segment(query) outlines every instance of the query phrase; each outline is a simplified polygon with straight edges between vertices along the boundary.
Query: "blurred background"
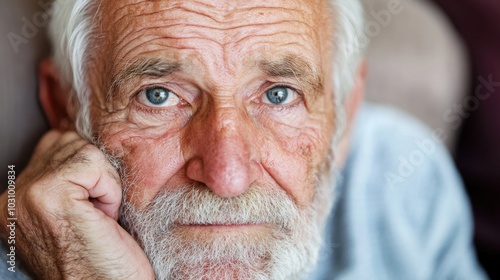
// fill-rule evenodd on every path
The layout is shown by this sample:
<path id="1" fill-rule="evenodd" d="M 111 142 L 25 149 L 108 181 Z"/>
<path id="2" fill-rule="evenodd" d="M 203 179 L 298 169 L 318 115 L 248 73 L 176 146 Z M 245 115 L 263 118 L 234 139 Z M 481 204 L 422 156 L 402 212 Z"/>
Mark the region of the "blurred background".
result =
<path id="1" fill-rule="evenodd" d="M 479 260 L 492 279 L 500 279 L 500 0 L 364 0 L 367 20 L 365 27 L 368 68 L 367 100 L 393 105 L 419 118 L 433 130 L 444 136 L 446 145 L 454 157 L 458 168 L 463 178 L 472 204 L 475 224 L 475 244 Z M 0 13 L 0 60 L 0 167 L 15 164 L 18 172 L 25 166 L 38 140 L 48 127 L 38 104 L 36 74 L 38 61 L 49 54 L 45 31 L 50 12 L 49 8 L 51 0 L 1 0 Z"/>
<path id="2" fill-rule="evenodd" d="M 369 64 L 367 99 L 396 106 L 418 117 L 432 129 L 444 134 L 446 144 L 453 156 L 464 181 L 472 205 L 475 225 L 475 244 L 479 260 L 492 279 L 500 279 L 500 0 L 363 0 L 366 8 L 367 24 L 364 31 L 370 40 L 367 50 L 367 59 Z"/>

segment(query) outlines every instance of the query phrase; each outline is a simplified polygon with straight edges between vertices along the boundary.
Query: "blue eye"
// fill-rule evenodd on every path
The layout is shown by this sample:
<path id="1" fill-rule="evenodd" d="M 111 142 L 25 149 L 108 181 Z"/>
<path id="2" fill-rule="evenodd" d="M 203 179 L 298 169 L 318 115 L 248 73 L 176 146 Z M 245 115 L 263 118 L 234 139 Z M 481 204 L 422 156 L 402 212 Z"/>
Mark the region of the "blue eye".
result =
<path id="1" fill-rule="evenodd" d="M 291 95 L 292 96 L 294 97 L 294 92 L 290 89 L 286 87 L 282 86 L 277 86 L 270 89 L 266 92 L 266 98 L 267 96 L 265 103 L 268 103 L 276 105 L 281 105 L 286 104 L 294 100 L 290 100 Z"/>
<path id="2" fill-rule="evenodd" d="M 274 87 L 266 92 L 266 95 L 269 101 L 274 104 L 281 104 L 287 99 L 288 95 L 288 89 L 284 87 Z"/>
<path id="3" fill-rule="evenodd" d="M 167 100 L 169 96 L 169 92 L 165 89 L 163 88 L 158 87 L 154 88 L 148 89 L 146 91 L 146 96 L 149 102 L 150 102 L 155 105 L 159 105 L 163 103 Z"/>
<path id="4" fill-rule="evenodd" d="M 152 87 L 144 90 L 140 93 L 138 97 L 138 101 L 143 104 L 152 107 L 166 107 L 175 106 L 179 104 L 181 100 L 176 94 L 165 88 L 156 86 L 158 87 Z"/>

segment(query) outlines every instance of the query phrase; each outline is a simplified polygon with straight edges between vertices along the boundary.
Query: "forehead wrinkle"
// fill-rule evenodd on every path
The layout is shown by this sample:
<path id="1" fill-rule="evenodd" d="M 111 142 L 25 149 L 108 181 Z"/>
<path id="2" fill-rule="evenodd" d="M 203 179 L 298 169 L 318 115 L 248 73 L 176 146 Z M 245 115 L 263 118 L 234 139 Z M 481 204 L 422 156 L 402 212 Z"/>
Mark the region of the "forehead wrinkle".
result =
<path id="1" fill-rule="evenodd" d="M 133 53 L 139 51 L 142 53 L 150 51 L 155 51 L 161 49 L 176 49 L 180 50 L 197 49 L 193 44 L 182 44 L 180 40 L 196 40 L 205 41 L 204 44 L 213 43 L 220 46 L 222 44 L 215 39 L 198 36 L 180 37 L 152 34 L 145 36 L 143 34 L 135 33 L 135 36 L 128 36 L 132 43 L 128 44 L 115 45 L 115 54 L 120 54 L 120 57 L 126 58 Z M 174 43 L 169 44 L 168 40 L 176 41 Z M 145 38 L 149 38 L 146 41 Z M 142 41 L 140 40 L 142 36 Z"/>
<path id="2" fill-rule="evenodd" d="M 203 11 L 197 11 L 195 5 L 189 5 L 192 1 L 187 1 L 178 3 L 174 3 L 168 6 L 163 5 L 161 8 L 159 3 L 149 3 L 152 1 L 140 1 L 142 2 L 130 3 L 126 4 L 120 7 L 116 11 L 116 13 L 121 13 L 121 16 L 116 18 L 115 23 L 119 23 L 124 20 L 128 21 L 127 17 L 134 14 L 144 17 L 150 16 L 158 14 L 165 15 L 176 15 L 175 11 L 183 11 L 188 13 L 192 13 L 198 16 L 209 19 L 213 22 L 218 23 L 223 23 L 224 21 L 219 20 L 210 14 L 214 11 L 206 11 L 204 14 Z M 199 4 L 211 7 L 203 2 Z M 178 18 L 170 18 L 173 20 L 180 19 Z M 132 8 L 136 6 L 139 6 L 139 8 Z M 122 10 L 127 9 L 126 12 Z"/>
<path id="3" fill-rule="evenodd" d="M 211 19 L 213 22 L 221 24 L 234 22 L 238 23 L 242 21 L 241 13 L 255 12 L 263 10 L 267 12 L 270 10 L 278 10 L 282 12 L 295 12 L 299 13 L 302 12 L 301 6 L 297 5 L 290 7 L 266 5 L 266 3 L 262 3 L 261 6 L 255 6 L 255 2 L 249 5 L 249 1 L 236 1 L 218 1 L 223 3 L 218 4 L 214 1 L 205 2 L 201 1 L 181 1 L 175 4 L 176 7 L 184 9 L 189 12 L 193 12 L 195 13 Z M 251 17 L 250 21 L 254 21 L 256 19 Z M 290 0 L 287 4 L 293 3 Z"/>
<path id="4" fill-rule="evenodd" d="M 242 7 L 239 6 L 235 11 L 222 11 L 215 9 L 207 11 L 198 11 L 192 1 L 184 1 L 180 3 L 173 3 L 169 6 L 164 6 L 154 8 L 160 4 L 152 5 L 147 5 L 148 2 L 143 1 L 136 3 L 128 3 L 117 9 L 119 16 L 115 16 L 114 25 L 116 25 L 122 21 L 127 21 L 126 26 L 131 26 L 128 17 L 135 14 L 137 18 L 148 17 L 152 15 L 159 14 L 163 22 L 168 21 L 179 21 L 184 25 L 187 18 L 179 17 L 175 10 L 183 10 L 189 13 L 193 13 L 202 17 L 208 18 L 212 20 L 212 24 L 205 22 L 206 26 L 216 29 L 225 30 L 229 28 L 236 28 L 242 26 L 261 23 L 266 25 L 270 13 L 275 12 L 270 10 L 276 10 L 283 14 L 286 12 L 288 18 L 292 19 L 305 14 L 309 14 L 312 12 L 296 8 L 266 6 L 254 7 L 256 6 Z M 226 20 L 222 21 L 210 15 L 220 13 L 224 12 Z M 119 12 L 128 6 L 129 8 L 124 12 Z M 151 19 L 140 20 L 146 22 L 151 22 Z M 141 6 L 141 8 L 131 8 L 134 6 Z M 213 22 L 221 23 L 213 26 Z M 251 15 L 246 18 L 245 13 Z M 207 5 L 204 2 L 200 5 Z M 245 18 L 249 19 L 245 23 Z M 147 8 L 149 7 L 153 6 L 153 8 Z M 177 15 L 174 17 L 171 15 Z M 281 21 L 288 19 L 282 19 Z"/>
<path id="5" fill-rule="evenodd" d="M 124 40 L 133 41 L 128 35 L 135 33 L 135 40 L 148 29 L 164 29 L 168 33 L 168 30 L 177 26 L 186 28 L 190 27 L 190 32 L 196 32 L 205 37 L 213 37 L 212 40 L 220 45 L 229 43 L 230 38 L 235 38 L 230 34 L 221 34 L 217 35 L 212 31 L 217 30 L 226 30 L 250 27 L 257 24 L 253 29 L 263 29 L 259 26 L 268 25 L 274 25 L 274 22 L 269 22 L 270 18 L 269 14 L 281 14 L 280 19 L 275 23 L 280 24 L 294 21 L 297 23 L 306 27 L 304 30 L 315 30 L 309 21 L 312 20 L 310 16 L 313 12 L 310 7 L 304 8 L 293 1 L 287 2 L 288 7 L 267 5 L 263 6 L 255 7 L 255 3 L 248 3 L 245 1 L 232 10 L 224 13 L 234 16 L 229 16 L 223 24 L 215 24 L 201 20 L 197 17 L 196 23 L 186 24 L 186 19 L 190 20 L 185 13 L 175 13 L 175 10 L 182 10 L 211 19 L 211 21 L 219 21 L 211 14 L 217 14 L 218 10 L 216 5 L 208 5 L 214 2 L 206 3 L 199 1 L 141 1 L 125 2 L 117 1 L 107 3 L 123 3 L 116 10 L 121 12 L 114 13 L 114 24 L 106 24 L 117 37 L 114 41 L 114 45 L 117 46 L 124 44 Z M 180 32 L 175 32 L 175 35 L 170 33 L 172 39 L 179 39 L 186 33 Z M 149 18 L 154 14 L 158 14 L 157 20 Z M 243 32 L 240 35 L 244 36 L 249 31 Z M 117 32 L 116 26 L 123 31 Z M 211 29 L 209 30 L 202 30 L 203 27 Z M 163 34 L 166 38 L 170 34 Z M 274 13 L 275 10 L 280 13 Z M 186 40 L 191 37 L 185 37 Z M 308 16 L 302 17 L 307 14 Z"/>
<path id="6" fill-rule="evenodd" d="M 228 43 L 225 44 L 231 47 L 241 44 L 246 40 L 252 40 L 259 37 L 259 41 L 265 43 L 270 44 L 274 44 L 278 45 L 276 42 L 272 41 L 272 38 L 277 36 L 290 35 L 295 36 L 299 35 L 304 37 L 305 35 L 299 32 L 287 31 L 283 31 L 278 33 L 277 35 L 277 31 L 273 30 L 265 33 L 261 33 L 257 35 L 253 34 L 249 34 Z M 287 46 L 296 45 L 300 47 L 306 48 L 302 42 L 285 42 L 284 40 L 278 44 L 282 47 Z M 307 39 L 314 39 L 311 37 L 309 35 Z M 270 40 L 265 40 L 265 38 L 270 38 Z M 306 41 L 308 40 L 303 40 Z"/>
<path id="7" fill-rule="evenodd" d="M 141 28 L 124 31 L 120 39 L 116 41 L 119 46 L 125 39 L 130 39 L 127 34 L 136 33 L 138 37 L 144 31 L 148 30 L 163 29 L 167 30 L 171 28 L 181 27 L 185 29 L 191 28 L 190 33 L 197 33 L 205 38 L 209 33 L 213 37 L 217 37 L 214 31 L 236 31 L 239 29 L 261 30 L 263 26 L 277 26 L 276 28 L 284 26 L 288 29 L 290 28 L 290 24 L 296 25 L 298 29 L 313 29 L 307 21 L 306 22 L 289 17 L 287 17 L 270 21 L 269 19 L 259 20 L 254 19 L 252 22 L 244 22 L 240 19 L 222 24 L 213 25 L 202 22 L 191 22 L 187 23 L 184 18 L 169 18 L 166 16 L 160 16 L 160 18 L 168 18 L 168 20 L 159 20 L 143 19 L 153 14 L 164 14 L 164 11 L 157 11 L 151 14 L 142 14 L 135 16 L 137 23 L 144 22 L 150 23 L 145 25 L 135 24 L 141 26 Z M 178 35 L 177 38 L 189 38 L 191 37 Z M 218 37 L 224 37 L 222 34 Z M 229 37 L 233 37 L 230 34 Z"/>
<path id="8" fill-rule="evenodd" d="M 113 98 L 116 93 L 117 93 L 120 86 L 130 80 L 137 78 L 143 78 L 148 77 L 155 78 L 159 78 L 167 76 L 171 74 L 182 70 L 182 66 L 179 62 L 158 58 L 139 58 L 129 64 L 112 76 L 112 84 L 108 98 Z"/>
<path id="9" fill-rule="evenodd" d="M 175 33 L 180 35 L 174 35 L 170 32 L 146 35 L 151 38 L 150 41 L 157 39 L 164 40 L 176 40 L 177 44 L 180 44 L 180 40 L 198 39 L 214 43 L 220 47 L 234 46 L 239 44 L 247 39 L 254 39 L 260 37 L 283 35 L 294 35 L 307 36 L 301 32 L 285 31 L 284 25 L 287 23 L 295 23 L 297 27 L 293 30 L 300 30 L 302 25 L 306 25 L 301 22 L 290 20 L 291 21 L 275 22 L 230 27 L 222 29 L 193 24 L 175 24 L 144 27 L 137 30 L 131 31 L 122 35 L 122 39 L 115 45 L 118 49 L 125 48 L 132 49 L 124 55 L 128 55 L 134 48 L 143 46 L 144 42 L 137 40 L 142 37 L 146 38 L 143 31 L 152 30 L 156 29 L 161 30 L 165 28 L 180 26 L 187 28 L 195 28 L 189 34 Z M 237 33 L 223 34 L 217 37 L 213 31 L 233 31 Z M 125 39 L 131 44 L 122 44 Z M 257 34 L 253 33 L 252 31 L 260 32 Z M 237 29 L 243 29 L 240 33 Z M 175 45 L 169 44 L 170 48 Z M 183 45 L 183 48 L 188 48 L 187 46 Z M 208 37 L 207 34 L 213 34 Z M 315 38 L 307 38 L 312 40 Z M 264 26 L 269 28 L 262 28 Z"/>

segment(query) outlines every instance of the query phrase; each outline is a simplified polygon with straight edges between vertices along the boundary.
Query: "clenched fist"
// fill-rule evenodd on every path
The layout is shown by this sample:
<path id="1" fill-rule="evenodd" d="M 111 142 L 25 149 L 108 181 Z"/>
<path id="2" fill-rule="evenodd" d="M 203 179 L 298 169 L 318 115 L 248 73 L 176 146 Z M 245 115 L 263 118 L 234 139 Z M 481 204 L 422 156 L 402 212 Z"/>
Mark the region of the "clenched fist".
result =
<path id="1" fill-rule="evenodd" d="M 35 277 L 42 279 L 154 279 L 153 271 L 145 254 L 133 239 L 117 222 L 119 207 L 121 203 L 122 191 L 118 173 L 99 149 L 81 138 L 74 132 L 63 133 L 52 131 L 44 136 L 38 145 L 30 162 L 16 182 L 17 189 L 16 196 L 17 210 L 16 249 Z M 6 232 L 7 193 L 5 191 L 0 198 L 1 220 L 0 231 Z"/>

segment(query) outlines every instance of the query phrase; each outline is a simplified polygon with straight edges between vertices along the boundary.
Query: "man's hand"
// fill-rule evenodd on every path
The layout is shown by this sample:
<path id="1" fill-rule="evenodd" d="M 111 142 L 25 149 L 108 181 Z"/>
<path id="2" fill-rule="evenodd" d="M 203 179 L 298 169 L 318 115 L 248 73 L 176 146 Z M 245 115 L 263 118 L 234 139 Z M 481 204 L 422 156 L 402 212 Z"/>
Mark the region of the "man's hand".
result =
<path id="1" fill-rule="evenodd" d="M 19 177 L 16 183 L 17 189 L 16 193 L 17 215 L 16 249 L 37 278 L 46 279 L 74 278 L 79 279 L 154 279 L 154 274 L 147 258 L 139 246 L 127 232 L 116 222 L 121 201 L 122 193 L 119 175 L 99 149 L 81 138 L 74 132 L 61 133 L 53 131 L 46 134 L 40 142 L 28 166 Z M 5 191 L 0 198 L 0 224 L 2 234 L 6 231 L 6 217 L 7 194 Z"/>

